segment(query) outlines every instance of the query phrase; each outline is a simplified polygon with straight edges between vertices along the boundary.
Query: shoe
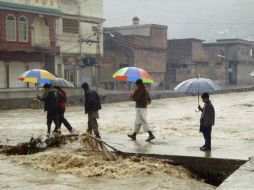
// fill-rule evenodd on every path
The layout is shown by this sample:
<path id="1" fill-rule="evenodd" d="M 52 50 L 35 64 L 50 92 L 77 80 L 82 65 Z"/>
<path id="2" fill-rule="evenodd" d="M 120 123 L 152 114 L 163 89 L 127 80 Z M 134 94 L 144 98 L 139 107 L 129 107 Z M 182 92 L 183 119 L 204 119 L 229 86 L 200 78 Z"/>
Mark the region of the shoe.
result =
<path id="1" fill-rule="evenodd" d="M 203 151 L 211 151 L 211 148 L 207 147 L 201 147 L 200 150 Z"/>
<path id="2" fill-rule="evenodd" d="M 206 146 L 204 145 L 200 147 L 200 151 L 202 147 L 203 148 Z"/>
<path id="3" fill-rule="evenodd" d="M 135 141 L 136 139 L 136 133 L 132 133 L 134 134 L 128 134 L 127 136 L 133 140 Z"/>
<path id="4" fill-rule="evenodd" d="M 60 130 L 56 130 L 56 132 L 54 129 L 53 133 L 55 136 L 60 135 L 61 135 L 61 131 Z"/>
<path id="5" fill-rule="evenodd" d="M 70 134 L 75 134 L 76 132 L 76 131 L 73 127 L 72 130 L 71 129 Z"/>
<path id="6" fill-rule="evenodd" d="M 154 139 L 155 139 L 155 137 L 152 132 L 149 132 L 149 136 L 146 140 L 146 141 L 150 141 Z"/>

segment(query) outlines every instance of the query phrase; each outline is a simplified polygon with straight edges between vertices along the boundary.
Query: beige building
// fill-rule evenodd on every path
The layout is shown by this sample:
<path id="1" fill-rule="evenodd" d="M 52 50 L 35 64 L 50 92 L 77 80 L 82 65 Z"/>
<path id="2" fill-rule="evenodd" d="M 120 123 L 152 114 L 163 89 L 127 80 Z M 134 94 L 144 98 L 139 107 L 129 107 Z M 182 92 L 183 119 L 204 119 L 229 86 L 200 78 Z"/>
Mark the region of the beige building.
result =
<path id="1" fill-rule="evenodd" d="M 200 77 L 209 78 L 209 73 L 211 72 L 208 57 L 205 53 L 202 45 L 204 40 L 192 38 L 186 39 L 178 39 L 168 40 L 167 64 L 166 83 L 166 89 L 172 89 L 177 84 L 185 80 L 199 76 Z"/>
<path id="2" fill-rule="evenodd" d="M 96 83 L 95 79 L 97 75 L 96 72 L 97 71 L 96 66 L 84 66 L 83 61 L 86 57 L 92 57 L 97 58 L 100 62 L 101 55 L 103 54 L 102 25 L 104 21 L 103 16 L 103 0 L 60 0 L 59 2 L 60 10 L 64 13 L 58 21 L 57 36 L 57 42 L 60 47 L 60 55 L 56 57 L 55 67 L 56 69 L 56 73 L 59 77 L 63 77 L 72 82 L 77 86 L 80 86 L 82 82 L 86 81 L 91 84 L 95 84 Z"/>
<path id="3" fill-rule="evenodd" d="M 112 89 L 118 89 L 122 86 L 112 78 L 112 74 L 121 68 L 133 66 L 141 68 L 149 72 L 154 80 L 152 87 L 154 89 L 164 89 L 165 85 L 166 62 L 167 54 L 167 26 L 162 25 L 150 24 L 139 24 L 139 20 L 136 16 L 133 19 L 133 24 L 129 26 L 113 27 L 105 28 L 104 31 L 105 38 L 104 39 L 104 55 L 102 67 L 103 72 L 101 72 L 101 83 L 104 83 L 105 88 Z"/>
<path id="4" fill-rule="evenodd" d="M 253 52 L 254 46 L 254 42 L 241 39 L 222 39 L 212 43 L 206 43 L 203 45 L 206 52 L 209 56 L 209 60 L 216 72 L 214 77 L 218 78 L 222 85 L 226 86 L 233 85 L 254 85 L 254 80 L 252 76 L 251 78 L 248 74 L 254 70 L 254 57 Z"/>

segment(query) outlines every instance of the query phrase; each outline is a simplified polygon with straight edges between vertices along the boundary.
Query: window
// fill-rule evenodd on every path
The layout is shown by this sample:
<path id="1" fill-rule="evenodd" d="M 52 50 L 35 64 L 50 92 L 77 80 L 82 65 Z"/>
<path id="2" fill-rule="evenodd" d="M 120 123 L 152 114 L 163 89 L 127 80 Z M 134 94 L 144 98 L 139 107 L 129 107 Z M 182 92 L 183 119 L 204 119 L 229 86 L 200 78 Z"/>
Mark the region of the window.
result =
<path id="1" fill-rule="evenodd" d="M 6 40 L 9 41 L 16 41 L 16 18 L 12 15 L 8 15 L 6 18 Z"/>
<path id="2" fill-rule="evenodd" d="M 28 22 L 26 18 L 26 17 L 23 16 L 19 18 L 19 41 L 22 42 L 28 42 Z"/>
<path id="3" fill-rule="evenodd" d="M 78 34 L 79 32 L 79 21 L 74 19 L 63 19 L 63 32 L 66 33 L 71 33 Z"/>

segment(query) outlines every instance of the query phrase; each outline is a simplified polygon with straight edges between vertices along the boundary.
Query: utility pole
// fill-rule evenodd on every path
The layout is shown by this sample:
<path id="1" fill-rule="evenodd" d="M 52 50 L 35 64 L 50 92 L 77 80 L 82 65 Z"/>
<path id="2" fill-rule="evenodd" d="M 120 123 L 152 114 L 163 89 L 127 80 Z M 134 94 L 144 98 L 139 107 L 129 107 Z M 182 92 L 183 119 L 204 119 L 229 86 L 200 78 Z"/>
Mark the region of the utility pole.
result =
<path id="1" fill-rule="evenodd" d="M 82 44 L 81 40 L 82 36 L 81 25 L 81 0 L 78 0 L 77 3 L 78 14 L 79 28 L 79 36 L 78 40 L 79 46 L 79 53 L 81 59 L 82 53 Z"/>
<path id="2" fill-rule="evenodd" d="M 101 62 L 101 42 L 100 44 L 101 40 L 100 42 L 101 35 L 101 31 L 102 29 L 100 24 L 98 24 L 96 32 L 96 39 L 97 43 L 96 48 L 96 59 L 97 63 L 96 66 L 97 64 L 96 79 L 96 89 L 98 90 L 100 86 L 100 70 L 101 64 L 100 66 Z"/>
<path id="3" fill-rule="evenodd" d="M 94 40 L 88 39 L 91 37 L 84 39 L 83 38 L 82 33 L 81 24 L 83 21 L 81 17 L 81 10 L 82 0 L 77 0 L 78 15 L 79 25 L 79 60 L 81 63 L 82 64 L 83 51 L 82 46 L 83 43 L 92 43 L 92 44 L 96 43 L 96 64 L 92 66 L 92 84 L 96 87 L 97 91 L 100 85 L 100 71 L 101 53 L 101 48 L 100 44 L 101 38 L 101 31 L 102 29 L 100 24 L 97 25 L 96 32 L 96 40 Z M 82 82 L 81 75 L 81 71 L 80 74 L 80 82 Z"/>
<path id="4" fill-rule="evenodd" d="M 79 53 L 79 57 L 78 60 L 80 65 L 82 61 L 82 43 L 81 39 L 82 37 L 81 22 L 81 0 L 77 0 L 77 4 L 78 16 L 78 28 L 79 26 L 78 31 L 79 32 L 78 35 Z M 81 74 L 81 70 L 79 66 L 79 69 L 75 67 L 75 74 L 77 82 L 78 84 L 78 79 L 77 81 L 78 77 L 80 80 L 80 83 L 82 83 Z M 79 77 L 78 76 L 79 74 Z"/>

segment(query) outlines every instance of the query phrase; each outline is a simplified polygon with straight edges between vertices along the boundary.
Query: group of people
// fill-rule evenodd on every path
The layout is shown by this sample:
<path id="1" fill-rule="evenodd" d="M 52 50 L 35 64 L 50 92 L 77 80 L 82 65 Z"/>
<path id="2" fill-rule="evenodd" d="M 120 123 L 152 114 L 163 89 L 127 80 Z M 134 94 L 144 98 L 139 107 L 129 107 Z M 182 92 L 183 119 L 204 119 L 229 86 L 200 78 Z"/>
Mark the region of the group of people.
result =
<path id="1" fill-rule="evenodd" d="M 53 131 L 54 134 L 61 134 L 60 128 L 63 123 L 64 125 L 70 133 L 74 133 L 76 131 L 75 130 L 70 124 L 64 116 L 67 98 L 66 93 L 63 89 L 57 86 L 53 86 L 49 84 L 45 84 L 44 86 L 43 84 L 44 90 L 44 92 L 42 96 L 37 96 L 38 99 L 44 102 L 44 109 L 47 113 L 47 136 L 49 137 L 51 133 L 51 126 L 54 121 L 55 127 Z M 88 114 L 88 125 L 87 132 L 91 134 L 93 130 L 96 138 L 100 138 L 100 133 L 99 133 L 97 120 L 99 117 L 98 110 L 102 109 L 101 108 L 101 105 L 100 98 L 96 91 L 90 89 L 88 84 L 83 82 L 82 87 L 85 93 L 85 101 L 84 105 L 85 109 L 85 113 Z"/>
<path id="2" fill-rule="evenodd" d="M 144 131 L 148 133 L 149 135 L 146 141 L 150 141 L 154 139 L 155 137 L 151 130 L 150 129 L 146 119 L 147 111 L 147 107 L 151 102 L 151 100 L 149 94 L 146 89 L 141 79 L 140 79 L 136 81 L 136 89 L 133 94 L 131 94 L 130 98 L 136 102 L 136 118 L 134 131 L 132 134 L 128 134 L 128 137 L 132 139 L 132 140 L 136 140 L 136 136 L 139 132 L 141 125 L 143 126 Z M 213 106 L 209 98 L 209 94 L 210 93 L 206 92 L 201 95 L 201 97 L 204 104 L 202 108 L 199 104 L 198 108 L 200 112 L 201 110 L 200 125 L 200 129 L 199 131 L 204 134 L 203 135 L 205 140 L 205 144 L 199 148 L 201 149 L 199 150 L 206 151 L 211 151 L 211 137 L 212 127 L 215 123 L 215 111 Z"/>
<path id="3" fill-rule="evenodd" d="M 45 109 L 47 112 L 47 119 L 48 133 L 50 135 L 51 125 L 54 120 L 55 126 L 54 132 L 56 132 L 60 129 L 62 122 L 71 133 L 74 131 L 74 130 L 65 118 L 64 115 L 66 99 L 66 94 L 61 88 L 57 87 L 53 87 L 48 84 L 44 85 L 45 92 L 43 97 L 37 97 L 41 100 L 45 102 Z M 136 88 L 134 92 L 130 95 L 130 99 L 136 102 L 136 117 L 134 130 L 132 134 L 127 135 L 131 140 L 136 140 L 136 137 L 140 130 L 141 126 L 143 126 L 143 130 L 148 133 L 148 137 L 145 141 L 150 141 L 156 138 L 155 137 L 150 128 L 147 121 L 147 106 L 151 103 L 151 99 L 147 90 L 141 79 L 136 80 Z M 84 97 L 85 99 L 84 104 L 85 112 L 88 116 L 88 125 L 87 132 L 91 134 L 92 130 L 96 138 L 101 138 L 99 132 L 97 119 L 99 119 L 99 114 L 98 112 L 101 108 L 101 103 L 100 98 L 98 94 L 95 90 L 90 89 L 88 84 L 86 82 L 81 85 L 84 91 Z M 205 140 L 205 144 L 199 150 L 206 151 L 211 151 L 211 135 L 212 127 L 215 122 L 215 111 L 213 106 L 209 98 L 209 94 L 206 92 L 201 95 L 201 97 L 204 104 L 202 108 L 199 104 L 198 108 L 201 112 L 200 125 L 200 132 L 202 132 Z M 57 105 L 52 101 L 52 97 L 57 97 L 59 103 Z"/>
<path id="4" fill-rule="evenodd" d="M 66 119 L 64 115 L 65 111 L 66 104 L 67 98 L 66 93 L 64 90 L 57 86 L 53 87 L 53 86 L 49 84 L 46 84 L 42 87 L 44 87 L 44 94 L 41 96 L 37 96 L 38 99 L 44 102 L 44 109 L 47 113 L 47 135 L 48 137 L 51 133 L 51 126 L 54 121 L 55 127 L 55 128 L 52 133 L 58 134 L 60 133 L 60 129 L 62 124 L 64 124 L 64 125 L 70 133 L 74 133 L 76 131 L 75 130 Z"/>

